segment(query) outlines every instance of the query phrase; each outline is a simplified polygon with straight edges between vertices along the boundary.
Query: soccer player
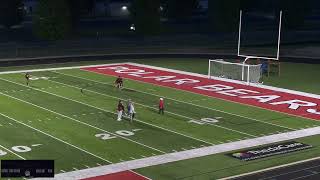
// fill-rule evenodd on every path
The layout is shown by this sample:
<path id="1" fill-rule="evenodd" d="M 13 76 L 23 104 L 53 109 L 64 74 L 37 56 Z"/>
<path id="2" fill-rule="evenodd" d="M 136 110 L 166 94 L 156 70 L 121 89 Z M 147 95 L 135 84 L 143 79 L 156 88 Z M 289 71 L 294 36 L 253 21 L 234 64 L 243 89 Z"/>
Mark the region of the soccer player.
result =
<path id="1" fill-rule="evenodd" d="M 135 116 L 136 111 L 135 113 L 134 103 L 132 101 L 130 104 L 130 108 L 128 112 L 130 120 L 130 122 L 132 122 Z"/>
<path id="2" fill-rule="evenodd" d="M 122 116 L 124 109 L 124 107 L 121 100 L 119 100 L 117 108 L 117 121 L 121 121 L 122 120 Z"/>
<path id="3" fill-rule="evenodd" d="M 131 99 L 128 99 L 127 108 L 127 115 L 129 116 L 131 105 L 132 101 L 131 103 Z"/>
<path id="4" fill-rule="evenodd" d="M 162 98 L 160 98 L 159 103 L 159 114 L 165 115 L 164 114 L 164 99 Z"/>
<path id="5" fill-rule="evenodd" d="M 25 74 L 26 82 L 27 86 L 29 86 L 30 77 L 31 77 L 29 73 L 27 73 Z"/>
<path id="6" fill-rule="evenodd" d="M 123 87 L 123 80 L 121 76 L 117 76 L 119 77 L 115 80 L 115 85 L 118 89 L 122 89 Z"/>

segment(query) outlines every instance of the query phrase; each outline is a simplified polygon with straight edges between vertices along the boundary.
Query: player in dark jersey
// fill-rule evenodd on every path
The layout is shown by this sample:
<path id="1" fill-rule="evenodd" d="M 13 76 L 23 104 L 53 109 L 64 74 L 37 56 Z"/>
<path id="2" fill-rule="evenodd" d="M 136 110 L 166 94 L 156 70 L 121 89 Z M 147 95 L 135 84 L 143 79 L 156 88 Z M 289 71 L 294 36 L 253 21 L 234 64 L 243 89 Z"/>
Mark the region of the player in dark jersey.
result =
<path id="1" fill-rule="evenodd" d="M 121 100 L 119 100 L 117 107 L 117 121 L 121 121 L 122 120 L 123 110 L 124 112 L 124 107 Z"/>
<path id="2" fill-rule="evenodd" d="M 118 76 L 118 77 L 115 82 L 115 85 L 118 89 L 122 89 L 123 87 L 123 80 L 121 76 Z"/>
<path id="3" fill-rule="evenodd" d="M 29 83 L 31 75 L 28 73 L 25 74 L 26 82 L 27 86 L 29 86 Z"/>

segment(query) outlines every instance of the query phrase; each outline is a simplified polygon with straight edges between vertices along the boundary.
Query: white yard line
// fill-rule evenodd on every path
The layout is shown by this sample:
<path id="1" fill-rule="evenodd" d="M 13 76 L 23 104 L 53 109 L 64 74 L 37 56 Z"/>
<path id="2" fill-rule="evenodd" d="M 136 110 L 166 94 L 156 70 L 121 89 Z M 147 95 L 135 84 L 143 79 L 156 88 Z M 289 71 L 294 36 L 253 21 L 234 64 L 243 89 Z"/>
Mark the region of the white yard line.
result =
<path id="1" fill-rule="evenodd" d="M 219 180 L 228 180 L 238 178 L 245 176 L 251 175 L 264 172 L 277 169 L 286 167 L 299 164 L 302 163 L 311 161 L 320 159 L 320 155 L 319 157 L 312 158 L 294 162 L 281 165 L 268 168 L 262 169 L 257 171 L 253 171 L 248 173 L 241 174 L 233 176 L 222 178 Z"/>
<path id="2" fill-rule="evenodd" d="M 316 135 L 320 134 L 320 127 L 316 127 L 314 128 L 304 129 L 290 132 L 251 139 L 234 142 L 206 147 L 184 151 L 155 156 L 151 157 L 128 161 L 109 165 L 87 169 L 71 172 L 59 174 L 55 175 L 55 179 L 80 179 L 94 177 L 114 173 L 135 169 L 143 168 L 153 166 L 184 160 L 206 156 L 220 153 L 224 153 L 240 149 L 249 148 L 254 146 L 258 146 L 290 140 L 304 137 Z"/>
<path id="3" fill-rule="evenodd" d="M 0 113 L 0 115 L 9 119 L 15 122 L 30 128 L 40 133 L 50 137 L 58 141 L 68 145 L 81 151 L 85 153 L 95 157 L 108 163 L 113 163 L 110 161 L 105 159 L 90 152 L 76 146 L 67 142 L 56 137 L 40 130 L 24 123 L 17 120 L 2 113 Z"/>
<path id="4" fill-rule="evenodd" d="M 11 98 L 25 103 L 36 107 L 50 112 L 56 114 L 74 121 L 92 128 L 105 132 L 109 134 L 111 134 L 122 139 L 132 142 L 156 151 L 158 152 L 165 153 L 165 152 L 147 145 L 144 144 L 130 139 L 116 134 L 117 133 L 113 133 L 100 128 L 89 124 L 78 120 L 73 118 L 48 109 L 37 105 L 21 99 L 5 94 L 4 94 L 0 92 L 0 94 Z"/>
<path id="5" fill-rule="evenodd" d="M 133 90 L 138 92 L 154 96 L 159 97 L 163 97 L 163 98 L 172 100 L 177 102 L 191 105 L 199 107 L 206 109 L 215 111 L 230 115 L 247 119 L 262 123 L 279 127 L 292 130 L 296 130 L 296 129 L 280 125 L 264 121 L 259 120 L 252 118 L 236 114 L 213 108 L 203 106 L 189 102 L 185 101 L 183 101 L 168 97 L 156 94 L 146 92 L 137 90 L 137 89 L 128 88 L 126 87 L 125 89 Z M 86 78 L 74 75 L 72 75 L 55 71 L 55 73 L 77 78 L 82 79 L 93 82 L 107 85 L 111 85 L 111 84 Z M 143 82 L 130 79 L 130 80 L 150 85 L 150 83 Z M 187 92 L 192 93 L 192 92 L 187 91 Z M 169 88 L 171 87 L 167 87 L 165 88 Z M 200 95 L 202 94 L 198 94 L 196 95 Z"/>
<path id="6" fill-rule="evenodd" d="M 236 130 L 222 126 L 214 124 L 211 125 L 213 126 L 230 131 L 232 131 L 241 134 L 246 135 L 252 137 L 259 137 L 248 133 L 247 133 Z M 108 95 L 94 91 L 90 90 L 87 89 L 86 91 L 94 93 L 100 95 L 108 97 L 115 99 L 120 99 L 117 97 Z M 177 116 L 190 120 L 194 120 L 194 118 L 189 117 L 175 113 L 168 111 L 165 112 Z M 63 84 L 63 85 L 78 89 L 80 89 L 82 88 L 71 85 L 59 82 L 52 80 L 48 80 L 48 81 L 59 84 Z M 159 109 L 149 106 L 138 103 L 135 102 L 135 104 L 145 107 L 150 108 L 156 110 L 158 110 Z M 205 142 L 207 143 L 212 145 L 212 143 Z M 123 98 L 122 100 L 124 100 Z"/>
<path id="7" fill-rule="evenodd" d="M 172 72 L 177 73 L 205 78 L 208 78 L 208 75 L 201 74 L 184 71 L 171 69 L 167 68 L 159 67 L 148 65 L 135 63 L 129 62 L 124 62 L 122 63 L 116 63 L 102 64 L 92 65 L 74 66 L 64 67 L 54 68 L 50 68 L 34 69 L 24 70 L 8 71 L 0 72 L 0 76 L 2 74 L 12 74 L 17 73 L 34 72 L 47 71 L 64 70 L 75 69 L 86 68 L 103 66 L 118 65 L 128 64 L 138 66 L 150 68 Z M 313 98 L 317 98 L 320 99 L 320 95 L 298 91 L 281 88 L 274 87 L 265 85 L 261 85 L 251 84 L 249 85 L 252 86 L 266 89 L 294 94 Z M 219 78 L 215 78 L 215 79 L 223 81 L 230 82 L 238 84 L 244 84 L 244 82 L 235 80 L 225 79 Z"/>
<path id="8" fill-rule="evenodd" d="M 8 80 L 1 78 L 0 79 L 1 80 L 6 81 L 11 83 L 26 87 L 31 88 L 44 93 L 50 94 L 54 96 L 69 100 L 70 101 L 77 102 L 77 103 L 85 105 L 108 113 L 117 114 L 117 113 L 110 111 L 91 105 L 72 99 L 62 96 L 52 93 L 39 89 L 27 86 L 23 84 L 18 83 Z M 209 144 L 213 144 L 203 140 L 187 135 L 181 133 L 165 128 L 149 123 L 136 119 L 134 120 L 136 121 L 160 129 L 176 134 L 189 138 L 199 141 Z M 67 116 L 61 114 L 48 109 L 42 107 L 23 100 L 16 98 L 14 99 L 16 99 L 33 105 L 43 109 L 48 110 L 61 116 L 63 116 L 76 121 L 78 122 L 89 126 L 103 131 L 106 132 L 108 132 L 102 129 L 83 122 Z M 165 152 L 160 150 L 156 150 L 157 149 L 140 143 L 140 145 L 150 148 L 162 153 L 166 153 Z M 107 133 L 109 133 L 124 139 L 126 139 L 133 142 L 133 140 L 118 135 L 110 132 Z M 0 92 L 0 94 L 2 94 L 8 96 L 10 95 L 8 95 L 4 94 Z M 15 97 L 10 96 L 11 97 L 13 98 Z M 135 142 L 138 143 L 140 142 Z"/>
<path id="9" fill-rule="evenodd" d="M 23 160 L 25 160 L 27 159 L 23 157 L 16 153 L 5 147 L 1 145 L 0 144 L 0 148 L 4 149 L 5 150 L 18 157 Z M 2 115 L 1 112 L 0 115 Z M 6 117 L 5 115 L 4 117 Z"/>

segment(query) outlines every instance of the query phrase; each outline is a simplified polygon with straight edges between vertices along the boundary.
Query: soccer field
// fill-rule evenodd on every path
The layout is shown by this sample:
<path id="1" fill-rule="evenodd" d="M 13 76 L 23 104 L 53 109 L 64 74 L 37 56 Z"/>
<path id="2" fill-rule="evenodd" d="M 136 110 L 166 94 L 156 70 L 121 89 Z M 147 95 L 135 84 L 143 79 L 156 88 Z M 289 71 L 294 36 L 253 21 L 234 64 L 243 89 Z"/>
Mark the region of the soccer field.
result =
<path id="1" fill-rule="evenodd" d="M 189 91 L 187 82 L 185 90 L 172 85 L 156 84 L 150 81 L 137 80 L 139 74 L 124 78 L 124 89 L 120 90 L 114 87 L 114 82 L 117 74 L 96 72 L 89 68 L 105 67 L 101 66 L 46 69 L 31 70 L 31 83 L 27 86 L 23 71 L 3 72 L 0 77 L 0 159 L 55 159 L 55 173 L 63 175 L 69 172 L 76 173 L 83 169 L 106 168 L 110 165 L 119 165 L 120 169 L 113 172 L 117 173 L 121 170 L 138 174 L 139 178 L 145 176 L 152 179 L 213 179 L 226 177 L 290 162 L 318 156 L 320 148 L 317 133 L 307 135 L 303 130 L 316 128 L 320 126 L 320 122 L 317 117 L 309 114 L 290 113 L 282 107 L 278 110 L 261 107 L 221 97 L 212 97 L 205 94 Z M 312 145 L 310 149 L 249 161 L 242 161 L 226 155 L 237 150 L 255 146 L 292 140 Z M 136 116 L 135 121 L 131 122 L 125 116 L 121 122 L 116 121 L 116 113 L 117 104 L 120 99 L 126 103 L 130 98 L 135 104 Z M 158 114 L 158 102 L 160 97 L 165 98 L 165 115 Z M 125 168 L 123 164 L 131 162 L 136 165 Z M 136 162 L 143 162 L 148 159 L 150 165 L 146 164 L 142 165 Z M 163 162 L 155 157 L 164 157 Z M 297 138 L 293 136 L 292 132 L 297 132 Z M 174 80 L 169 83 L 180 83 Z M 254 144 L 260 139 L 260 144 Z M 185 156 L 180 158 L 179 153 Z M 218 152 L 209 151 L 214 149 Z"/>

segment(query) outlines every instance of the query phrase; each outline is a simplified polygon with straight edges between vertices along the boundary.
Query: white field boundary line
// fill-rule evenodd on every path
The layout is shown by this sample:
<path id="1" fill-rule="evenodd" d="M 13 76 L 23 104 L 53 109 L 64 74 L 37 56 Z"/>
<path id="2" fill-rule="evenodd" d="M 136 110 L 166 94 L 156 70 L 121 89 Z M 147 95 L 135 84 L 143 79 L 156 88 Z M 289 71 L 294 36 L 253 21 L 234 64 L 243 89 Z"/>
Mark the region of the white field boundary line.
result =
<path id="1" fill-rule="evenodd" d="M 226 127 L 213 124 L 212 124 L 213 126 L 230 131 L 232 131 L 241 134 L 246 135 L 252 137 L 259 137 L 257 136 L 243 132 L 229 128 Z M 119 99 L 119 98 L 112 96 L 101 93 L 94 91 L 86 89 L 86 91 L 88 91 L 102 96 L 109 97 L 115 99 Z M 190 120 L 194 120 L 194 118 L 193 118 L 178 114 L 168 111 L 166 111 L 167 113 L 184 118 Z M 48 80 L 48 81 L 59 84 L 67 86 L 78 89 L 82 89 L 79 87 L 78 87 L 63 83 L 52 80 Z M 152 107 L 148 106 L 138 103 L 135 102 L 135 104 L 145 107 L 158 110 L 157 109 L 157 108 Z M 212 143 L 208 143 L 211 144 L 212 146 Z"/>
<path id="2" fill-rule="evenodd" d="M 16 153 L 5 147 L 1 145 L 0 144 L 0 148 L 4 149 L 5 150 L 18 157 L 23 160 L 25 160 L 27 159 L 23 157 Z"/>
<path id="3" fill-rule="evenodd" d="M 104 64 L 94 65 L 74 66 L 65 67 L 53 68 L 33 69 L 26 70 L 8 71 L 0 72 L 0 76 L 2 74 L 8 74 L 21 73 L 30 72 L 51 71 L 60 70 L 77 69 L 82 68 L 97 67 L 101 66 L 120 65 L 127 64 L 132 65 L 150 68 L 167 71 L 177 73 L 194 76 L 205 78 L 208 78 L 208 76 L 203 74 L 194 73 L 185 71 L 171 69 L 159 67 L 148 65 L 141 64 L 128 62 L 123 62 L 125 63 L 116 63 Z M 260 85 L 252 84 L 250 86 L 258 87 L 259 88 L 263 88 L 276 91 L 294 94 L 313 98 L 317 98 L 320 99 L 320 95 L 298 91 L 281 88 L 264 85 Z M 213 78 L 222 81 L 224 81 L 243 85 L 243 82 L 241 81 L 227 79 L 217 78 Z"/>
<path id="4" fill-rule="evenodd" d="M 76 171 L 65 173 L 57 174 L 54 179 L 77 179 L 94 177 L 108 174 L 120 172 L 133 169 L 137 169 L 142 168 L 159 165 L 173 162 L 195 158 L 222 153 L 224 153 L 240 149 L 251 148 L 255 146 L 259 146 L 284 141 L 300 138 L 316 135 L 320 135 L 320 127 L 316 127 L 314 128 L 304 129 L 285 133 L 277 134 L 245 140 L 244 140 L 206 147 L 184 151 L 166 154 L 124 162 L 93 168 Z"/>
<path id="5" fill-rule="evenodd" d="M 162 97 L 181 103 L 183 103 L 199 107 L 206 109 L 215 111 L 230 115 L 247 119 L 254 121 L 259 122 L 266 124 L 283 128 L 291 130 L 296 130 L 298 129 L 291 128 L 284 126 L 268 122 L 259 120 L 252 118 L 236 114 L 220 110 L 213 108 L 203 106 L 189 102 L 177 100 L 178 99 L 171 98 L 164 96 L 156 94 L 140 91 L 139 90 L 126 87 L 125 89 L 133 90 L 138 92 L 154 96 L 158 97 Z M 99 81 L 86 78 L 74 75 L 63 73 L 56 71 L 54 71 L 55 73 L 63 75 L 81 79 L 93 82 L 107 85 L 111 85 L 111 84 Z M 133 80 L 132 80 L 140 83 L 144 83 L 144 82 Z M 144 84 L 148 84 L 150 83 L 146 83 Z M 171 87 L 166 87 L 169 88 Z M 201 94 L 196 94 L 199 95 Z"/>
<path id="6" fill-rule="evenodd" d="M 0 75 L 5 74 L 13 74 L 18 73 L 35 72 L 47 71 L 62 70 L 78 69 L 82 68 L 97 67 L 107 65 L 121 65 L 124 63 L 111 63 L 109 64 L 92 65 L 78 66 L 61 67 L 57 68 L 50 68 L 36 69 L 24 70 L 8 71 L 0 72 Z"/>
<path id="7" fill-rule="evenodd" d="M 249 175 L 251 175 L 264 172 L 273 170 L 286 167 L 299 164 L 315 160 L 319 160 L 320 159 L 320 155 L 319 157 L 312 158 L 304 160 L 294 162 L 281 165 L 268 168 L 262 169 L 263 170 L 254 171 L 247 173 L 237 175 L 223 178 L 219 179 L 220 180 L 228 180 L 238 178 Z"/>
<path id="8" fill-rule="evenodd" d="M 6 79 L 0 78 L 0 80 L 2 80 L 11 83 L 26 87 L 42 92 L 48 94 L 64 99 L 78 103 L 93 108 L 109 113 L 116 114 L 117 113 L 107 110 L 91 105 L 85 103 L 72 99 L 62 96 L 52 93 L 39 89 L 27 86 L 23 84 L 17 83 Z M 187 135 L 181 133 L 165 128 L 149 123 L 136 119 L 135 120 L 135 121 L 160 129 L 176 134 L 189 138 L 205 143 L 209 144 L 213 144 L 203 140 Z M 70 117 L 60 114 L 60 115 L 76 121 L 80 123 L 85 123 L 81 121 L 76 120 Z M 24 101 L 24 102 L 29 103 L 29 102 L 16 98 L 17 100 Z M 98 128 L 86 123 L 84 124 L 86 124 L 91 127 Z M 109 133 L 117 136 L 119 135 L 113 134 L 115 133 L 108 132 Z M 7 95 L 5 96 L 10 96 L 5 94 L 4 94 L 0 92 L 0 94 Z M 58 113 L 50 110 L 49 111 L 53 112 L 57 114 Z M 119 136 L 119 137 L 126 139 L 125 137 Z M 42 108 L 44 108 L 36 105 L 35 106 Z M 159 150 L 159 152 L 166 153 L 164 152 Z M 148 146 L 146 145 L 144 145 L 140 144 L 140 145 L 144 146 Z M 132 141 L 134 140 L 129 139 L 128 140 Z M 155 149 L 156 148 L 150 147 L 151 148 Z M 11 97 L 14 98 L 16 97 Z M 45 107 L 44 109 L 46 109 Z M 101 128 L 100 130 L 102 130 Z M 105 132 L 107 132 L 106 130 Z"/>
<path id="9" fill-rule="evenodd" d="M 45 135 L 54 139 L 65 144 L 70 146 L 83 152 L 90 155 L 95 157 L 103 161 L 108 163 L 112 163 L 112 162 L 103 158 L 88 151 L 78 147 L 65 141 L 58 138 L 54 136 L 40 130 L 17 120 L 2 113 L 0 113 L 0 115 L 9 119 L 17 123 L 25 126 L 29 128 L 33 129 L 33 130 Z"/>
<path id="10" fill-rule="evenodd" d="M 130 139 L 116 134 L 103 129 L 89 124 L 73 118 L 59 113 L 49 109 L 43 107 L 29 102 L 12 96 L 5 94 L 0 92 L 0 94 L 11 98 L 19 101 L 36 107 L 44 110 L 55 114 L 69 119 L 76 122 L 94 129 L 99 130 L 106 133 L 110 134 L 119 138 L 122 139 L 126 140 L 131 142 L 142 146 L 153 150 L 164 154 L 165 152 L 147 145 L 144 144 Z"/>

